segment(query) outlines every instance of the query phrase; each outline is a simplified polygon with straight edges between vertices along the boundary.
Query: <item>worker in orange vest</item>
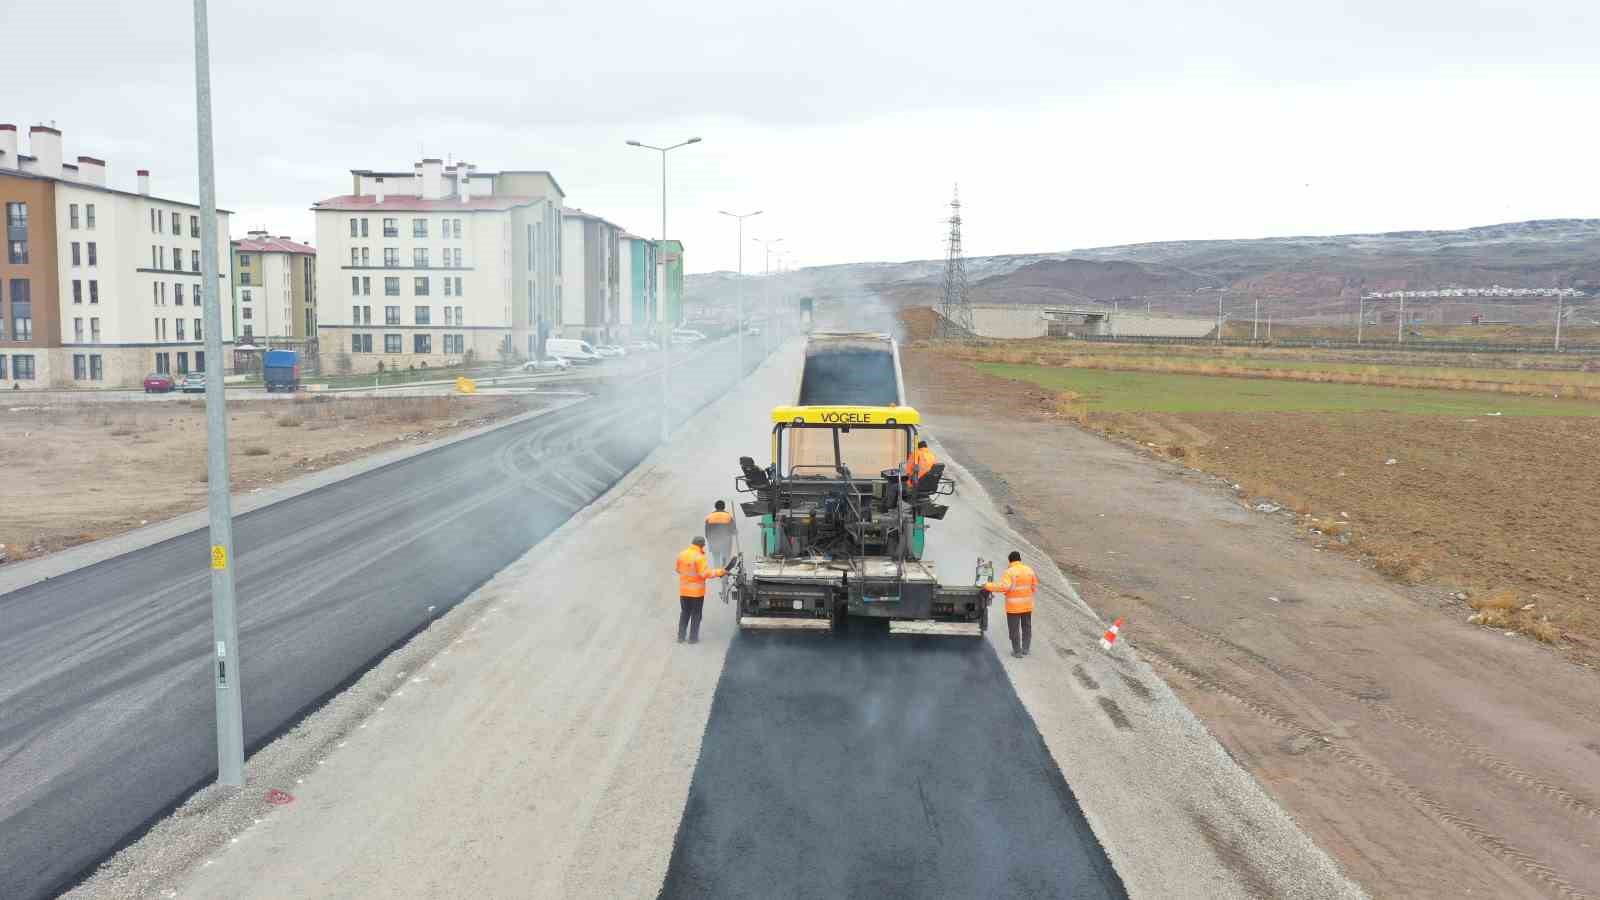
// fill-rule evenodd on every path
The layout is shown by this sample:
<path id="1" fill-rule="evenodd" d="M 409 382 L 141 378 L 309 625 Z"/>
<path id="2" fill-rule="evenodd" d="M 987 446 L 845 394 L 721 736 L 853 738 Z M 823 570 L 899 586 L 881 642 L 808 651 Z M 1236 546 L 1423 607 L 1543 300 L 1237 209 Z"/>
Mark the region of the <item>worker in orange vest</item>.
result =
<path id="1" fill-rule="evenodd" d="M 734 538 L 734 520 L 732 514 L 726 510 L 725 501 L 717 500 L 714 505 L 714 510 L 705 518 L 705 529 L 712 565 L 724 566 L 730 557 Z"/>
<path id="2" fill-rule="evenodd" d="M 724 569 L 711 567 L 706 555 L 704 537 L 697 536 L 692 539 L 692 544 L 677 555 L 675 567 L 679 580 L 680 612 L 677 639 L 679 643 L 685 642 L 685 629 L 688 628 L 688 643 L 697 643 L 706 589 L 706 581 L 710 578 L 719 578 L 726 574 Z"/>
<path id="3" fill-rule="evenodd" d="M 1021 554 L 1017 551 L 1011 551 L 1008 556 L 1009 565 L 999 581 L 985 584 L 985 591 L 1004 594 L 1008 631 L 1013 650 L 1012 657 L 1021 658 L 1028 654 L 1031 643 L 1031 617 L 1034 607 L 1034 597 L 1039 581 L 1033 570 L 1021 561 Z"/>
<path id="4" fill-rule="evenodd" d="M 903 467 L 905 473 L 911 485 L 915 485 L 938 462 L 935 454 L 929 449 L 926 441 L 919 441 L 917 449 L 910 454 Z"/>

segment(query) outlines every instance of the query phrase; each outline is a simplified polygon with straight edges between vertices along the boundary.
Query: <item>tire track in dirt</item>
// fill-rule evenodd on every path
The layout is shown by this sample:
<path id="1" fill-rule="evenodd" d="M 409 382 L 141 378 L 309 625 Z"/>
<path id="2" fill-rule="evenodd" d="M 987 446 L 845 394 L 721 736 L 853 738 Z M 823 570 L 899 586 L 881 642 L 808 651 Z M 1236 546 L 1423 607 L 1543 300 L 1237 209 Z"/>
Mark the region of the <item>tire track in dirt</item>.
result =
<path id="1" fill-rule="evenodd" d="M 1166 618 L 1188 630 L 1201 639 L 1219 648 L 1242 654 L 1251 662 L 1283 678 L 1300 681 L 1361 704 L 1387 721 L 1408 729 L 1431 740 L 1491 773 L 1547 798 L 1567 810 L 1589 819 L 1600 818 L 1600 804 L 1574 794 L 1537 776 L 1470 742 L 1396 708 L 1371 692 L 1353 688 L 1309 671 L 1275 661 L 1257 652 L 1168 612 Z"/>
<path id="2" fill-rule="evenodd" d="M 1182 661 L 1175 653 L 1150 640 L 1147 633 L 1135 645 L 1135 649 L 1167 678 L 1180 675 L 1199 689 L 1215 693 L 1279 727 L 1312 742 L 1311 746 L 1323 748 L 1334 758 L 1352 767 L 1392 794 L 1403 798 L 1438 821 L 1457 830 L 1490 853 L 1525 873 L 1557 896 L 1571 900 L 1597 900 L 1595 896 L 1566 880 L 1550 866 L 1474 821 L 1459 814 L 1414 786 L 1387 768 L 1327 734 L 1304 726 L 1293 714 L 1227 685 Z"/>

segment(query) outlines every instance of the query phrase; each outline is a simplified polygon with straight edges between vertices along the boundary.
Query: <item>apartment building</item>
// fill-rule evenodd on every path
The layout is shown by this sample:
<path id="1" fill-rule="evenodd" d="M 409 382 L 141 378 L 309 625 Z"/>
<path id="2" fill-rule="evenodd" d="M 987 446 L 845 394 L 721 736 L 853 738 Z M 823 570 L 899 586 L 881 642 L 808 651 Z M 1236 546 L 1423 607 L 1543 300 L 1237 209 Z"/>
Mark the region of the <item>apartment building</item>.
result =
<path id="1" fill-rule="evenodd" d="M 257 229 L 232 245 L 235 326 L 241 343 L 258 343 L 258 339 L 280 338 L 299 342 L 317 338 L 316 249 L 282 235 L 276 237 Z"/>
<path id="2" fill-rule="evenodd" d="M 684 246 L 680 240 L 666 240 L 661 242 L 658 257 L 658 281 L 660 297 L 659 310 L 666 321 L 675 326 L 682 323 L 684 318 L 683 300 L 684 294 Z"/>
<path id="3" fill-rule="evenodd" d="M 199 210 L 197 205 L 151 195 L 149 171 L 137 172 L 137 192 L 109 187 L 106 161 L 79 155 L 74 163 L 63 162 L 63 132 L 43 124 L 29 128 L 29 154 L 22 154 L 15 125 L 0 123 L 0 209 L 4 209 L 5 251 L 0 257 L 0 389 L 138 387 L 148 372 L 180 374 L 207 370 L 203 341 Z M 218 272 L 227 272 L 228 212 L 218 210 Z M 223 342 L 232 343 L 231 322 L 223 315 Z"/>
<path id="4" fill-rule="evenodd" d="M 656 284 L 657 274 L 655 242 L 635 234 L 623 233 L 621 237 L 620 265 L 621 273 L 619 280 L 623 291 L 621 314 L 624 330 L 630 338 L 646 338 L 655 332 L 654 325 L 657 321 L 657 307 Z"/>
<path id="5" fill-rule="evenodd" d="M 545 336 L 562 328 L 562 190 L 550 172 L 531 170 L 478 171 L 475 165 L 429 158 L 415 163 L 410 171 L 351 170 L 353 192 L 314 203 L 317 247 L 322 257 L 316 271 L 318 354 L 325 371 L 357 372 L 453 364 L 471 355 L 479 360 L 533 356 Z"/>
<path id="6" fill-rule="evenodd" d="M 622 337 L 621 280 L 620 252 L 623 229 L 607 220 L 579 209 L 570 207 L 562 210 L 565 275 L 562 290 L 562 336 L 609 344 Z"/>

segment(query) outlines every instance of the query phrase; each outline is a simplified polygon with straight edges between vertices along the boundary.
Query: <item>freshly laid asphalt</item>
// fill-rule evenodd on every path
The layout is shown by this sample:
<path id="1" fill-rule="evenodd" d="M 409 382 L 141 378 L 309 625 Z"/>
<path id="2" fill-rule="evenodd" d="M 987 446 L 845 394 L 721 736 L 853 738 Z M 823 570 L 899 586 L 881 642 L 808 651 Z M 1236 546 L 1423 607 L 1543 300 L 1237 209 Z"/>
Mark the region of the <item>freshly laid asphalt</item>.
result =
<path id="1" fill-rule="evenodd" d="M 1123 886 L 988 642 L 970 638 L 746 632 L 732 642 L 716 693 L 661 897 L 1125 897 Z"/>
<path id="2" fill-rule="evenodd" d="M 253 749 L 281 733 L 436 616 L 445 612 L 618 480 L 655 446 L 662 407 L 654 378 L 614 382 L 595 399 L 393 464 L 236 518 L 235 532 L 246 742 Z M 0 596 L 0 897 L 22 900 L 59 893 L 197 788 L 215 778 L 214 699 L 208 673 L 211 615 L 206 533 L 197 531 Z M 673 416 L 686 417 L 731 381 L 731 346 L 705 349 L 674 369 Z"/>

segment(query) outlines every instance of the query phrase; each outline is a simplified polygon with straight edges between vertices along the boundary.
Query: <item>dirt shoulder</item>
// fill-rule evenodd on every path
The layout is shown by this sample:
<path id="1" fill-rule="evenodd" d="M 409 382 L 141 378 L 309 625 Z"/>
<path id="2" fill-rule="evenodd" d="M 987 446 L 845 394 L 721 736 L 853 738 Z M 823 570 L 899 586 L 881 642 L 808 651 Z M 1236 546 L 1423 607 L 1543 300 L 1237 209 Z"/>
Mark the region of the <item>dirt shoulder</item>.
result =
<path id="1" fill-rule="evenodd" d="M 907 386 L 934 436 L 983 480 L 1018 528 L 1079 580 L 1084 597 L 1106 618 L 1127 616 L 1126 636 L 1243 765 L 1261 780 L 1297 821 L 1375 896 L 1586 896 L 1600 894 L 1600 795 L 1600 715 L 1593 706 L 1595 673 L 1528 639 L 1465 624 L 1466 611 L 1436 586 L 1398 584 L 1279 514 L 1255 513 L 1220 479 L 1091 434 L 1058 418 L 1050 391 L 983 375 L 932 352 L 913 349 L 904 358 Z M 1411 477 L 1447 483 L 1453 476 L 1417 448 L 1434 445 L 1411 440 Z M 1307 458 L 1330 459 L 1308 447 Z"/>
<path id="2" fill-rule="evenodd" d="M 194 401 L 31 404 L 0 410 L 0 454 L 10 461 L 6 504 L 0 508 L 0 551 L 8 561 L 32 558 L 116 534 L 203 507 L 207 496 L 204 401 Z M 318 396 L 290 401 L 230 401 L 231 486 L 243 494 L 409 442 L 426 442 L 536 408 L 544 401 L 529 397 L 398 397 L 390 398 Z"/>

